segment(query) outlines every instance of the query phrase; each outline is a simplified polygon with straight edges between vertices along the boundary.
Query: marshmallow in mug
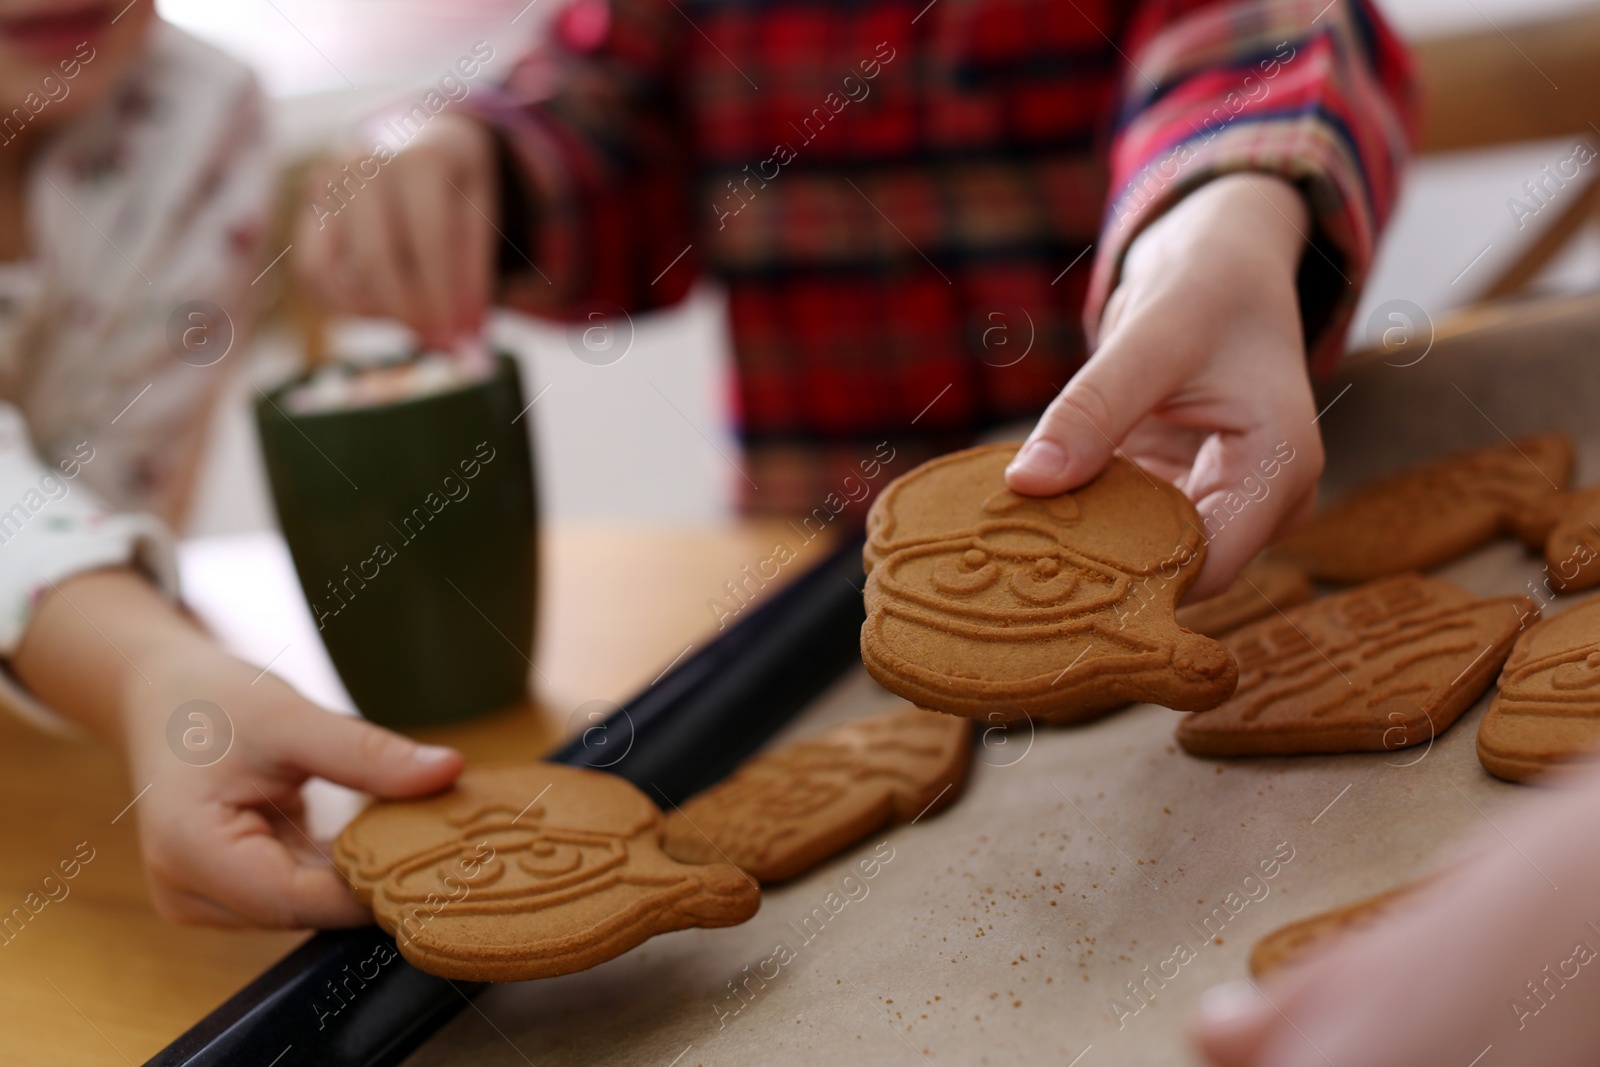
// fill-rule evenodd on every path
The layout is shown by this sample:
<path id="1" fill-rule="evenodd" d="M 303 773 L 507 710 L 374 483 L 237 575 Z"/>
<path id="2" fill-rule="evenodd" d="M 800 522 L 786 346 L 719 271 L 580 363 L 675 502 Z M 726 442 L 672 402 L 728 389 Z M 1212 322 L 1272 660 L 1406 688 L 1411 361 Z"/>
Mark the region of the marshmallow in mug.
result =
<path id="1" fill-rule="evenodd" d="M 489 359 L 465 361 L 442 352 L 426 352 L 411 360 L 360 367 L 343 364 L 331 364 L 320 369 L 307 381 L 289 390 L 284 397 L 286 409 L 297 415 L 381 406 L 458 389 L 484 380 L 494 372 L 494 363 Z"/>

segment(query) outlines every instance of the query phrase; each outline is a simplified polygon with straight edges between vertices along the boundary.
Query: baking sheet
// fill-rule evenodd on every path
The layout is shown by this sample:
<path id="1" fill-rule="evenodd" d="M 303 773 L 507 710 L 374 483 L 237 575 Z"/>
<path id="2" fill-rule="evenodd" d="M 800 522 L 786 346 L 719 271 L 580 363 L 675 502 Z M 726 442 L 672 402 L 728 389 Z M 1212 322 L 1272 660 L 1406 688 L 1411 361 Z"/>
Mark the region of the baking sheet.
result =
<path id="1" fill-rule="evenodd" d="M 582 975 L 490 989 L 406 1062 L 410 1065 L 636 1064 L 999 1063 L 1048 1060 L 1074 1066 L 1195 1064 L 1184 1035 L 1199 996 L 1215 982 L 1242 977 L 1252 942 L 1286 922 L 1385 889 L 1431 869 L 1526 790 L 1489 777 L 1475 759 L 1474 740 L 1489 694 L 1433 744 L 1383 754 L 1227 761 L 1188 757 L 1171 740 L 1180 713 L 1145 704 L 1079 728 L 1032 730 L 1026 723 L 985 733 L 964 797 L 940 815 L 875 836 L 807 876 L 765 893 L 760 914 L 742 927 L 672 933 Z M 1561 428 L 1582 436 L 1579 482 L 1600 481 L 1600 438 L 1591 411 L 1600 410 L 1600 316 L 1592 302 L 1539 329 L 1516 323 L 1494 336 L 1438 344 L 1421 363 L 1399 368 L 1367 359 L 1324 392 L 1331 486 L 1339 487 L 1449 451 L 1535 430 Z M 1516 544 L 1501 541 L 1435 572 L 1480 594 L 1527 592 L 1542 568 Z M 791 737 L 899 704 L 858 670 L 841 679 L 785 735 Z"/>
<path id="2" fill-rule="evenodd" d="M 703 1064 L 854 1062 L 1008 1063 L 1023 1059 L 1094 1063 L 1172 1065 L 1194 1062 L 1182 1045 L 1183 1029 L 1200 992 L 1217 981 L 1242 976 L 1252 941 L 1285 922 L 1390 886 L 1425 870 L 1446 843 L 1483 821 L 1469 800 L 1491 814 L 1511 788 L 1483 774 L 1472 751 L 1478 708 L 1425 750 L 1368 756 L 1230 762 L 1197 760 L 1174 748 L 1171 733 L 1180 713 L 1144 705 L 1084 729 L 994 732 L 979 750 L 967 794 L 944 814 L 869 840 L 813 874 L 765 894 L 759 915 L 738 929 L 670 934 L 594 970 L 564 979 L 491 989 L 411 1060 L 409 1064 Z M 841 683 L 806 719 L 807 728 L 894 704 L 862 672 Z M 862 860 L 893 854 L 873 878 L 842 882 Z M 1149 1004 L 1130 995 L 1124 983 L 1148 981 Z M 741 998 L 729 990 L 756 972 Z"/>

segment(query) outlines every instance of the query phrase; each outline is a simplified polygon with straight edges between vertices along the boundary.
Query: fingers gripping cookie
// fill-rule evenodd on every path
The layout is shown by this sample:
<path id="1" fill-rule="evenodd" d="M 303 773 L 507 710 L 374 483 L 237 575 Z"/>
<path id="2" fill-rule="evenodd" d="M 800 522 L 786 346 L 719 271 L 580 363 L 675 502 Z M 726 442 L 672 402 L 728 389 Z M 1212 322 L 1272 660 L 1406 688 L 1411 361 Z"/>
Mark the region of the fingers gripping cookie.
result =
<path id="1" fill-rule="evenodd" d="M 355 818 L 336 841 L 334 860 L 409 961 L 428 973 L 465 980 L 516 981 L 565 974 L 595 966 L 658 934 L 689 927 L 734 925 L 749 918 L 759 907 L 759 888 L 731 864 L 684 865 L 661 851 L 662 817 L 652 802 L 629 783 L 606 773 L 541 763 L 469 768 L 449 791 L 418 801 L 378 802 Z"/>
<path id="2" fill-rule="evenodd" d="M 1227 698 L 1237 677 L 1233 659 L 1219 643 L 1182 629 L 1173 617 L 1177 603 L 1199 575 L 1206 544 L 1193 506 L 1177 488 L 1115 458 L 1098 478 L 1075 491 L 1047 498 L 1021 496 L 1005 488 L 1004 471 L 1017 446 L 995 445 L 959 452 L 926 463 L 893 482 L 876 500 L 868 516 L 866 608 L 861 644 L 864 664 L 879 684 L 923 707 L 971 717 L 1039 715 L 1055 721 L 1076 721 L 1138 700 L 1184 710 L 1210 708 Z"/>

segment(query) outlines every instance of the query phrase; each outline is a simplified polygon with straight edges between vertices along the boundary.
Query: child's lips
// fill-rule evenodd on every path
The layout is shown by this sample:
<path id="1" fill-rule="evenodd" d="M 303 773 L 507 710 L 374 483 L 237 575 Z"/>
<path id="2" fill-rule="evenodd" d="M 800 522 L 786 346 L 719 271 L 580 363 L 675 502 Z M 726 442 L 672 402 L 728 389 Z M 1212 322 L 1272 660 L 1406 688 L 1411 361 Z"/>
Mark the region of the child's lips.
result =
<path id="1" fill-rule="evenodd" d="M 73 55 L 79 45 L 86 42 L 92 43 L 102 35 L 116 16 L 111 4 L 97 4 L 64 11 L 44 10 L 39 12 L 0 17 L 0 40 L 12 48 L 49 59 L 63 59 Z"/>

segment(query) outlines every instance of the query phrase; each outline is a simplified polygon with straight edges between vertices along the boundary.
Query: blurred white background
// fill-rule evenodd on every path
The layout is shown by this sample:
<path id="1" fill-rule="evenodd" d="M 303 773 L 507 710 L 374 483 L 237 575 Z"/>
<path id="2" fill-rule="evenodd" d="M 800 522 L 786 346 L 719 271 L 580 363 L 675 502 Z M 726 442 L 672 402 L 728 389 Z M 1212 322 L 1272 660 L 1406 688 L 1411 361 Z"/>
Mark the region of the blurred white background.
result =
<path id="1" fill-rule="evenodd" d="M 634 344 L 624 359 L 607 367 L 590 366 L 571 354 L 564 330 L 514 315 L 499 315 L 493 334 L 521 357 L 529 399 L 546 389 L 533 411 L 543 507 L 550 518 L 702 523 L 730 518 L 734 473 L 705 437 L 729 455 L 737 451 L 728 426 L 728 344 L 720 295 L 704 284 L 683 307 L 637 320 Z M 430 84 L 477 40 L 491 42 L 500 68 L 537 36 L 559 0 L 233 0 L 157 0 L 163 16 L 250 62 L 272 98 L 277 135 L 285 160 L 302 155 L 373 106 Z M 1516 148 L 1433 157 L 1414 168 L 1352 332 L 1355 343 L 1366 338 L 1369 311 L 1390 298 L 1408 298 L 1433 316 L 1465 302 L 1534 237 L 1536 227 L 1520 231 L 1506 204 L 1541 167 L 1571 153 L 1570 139 Z M 287 338 L 264 336 L 244 358 L 253 362 L 219 412 L 190 535 L 263 530 L 274 525 L 248 413 L 249 380 L 281 375 L 294 356 Z M 1517 22 L 1595 5 L 1589 0 L 1379 0 L 1398 28 L 1410 37 L 1514 28 Z M 1592 227 L 1539 279 L 1541 288 L 1594 287 L 1600 280 L 1600 238 Z"/>

